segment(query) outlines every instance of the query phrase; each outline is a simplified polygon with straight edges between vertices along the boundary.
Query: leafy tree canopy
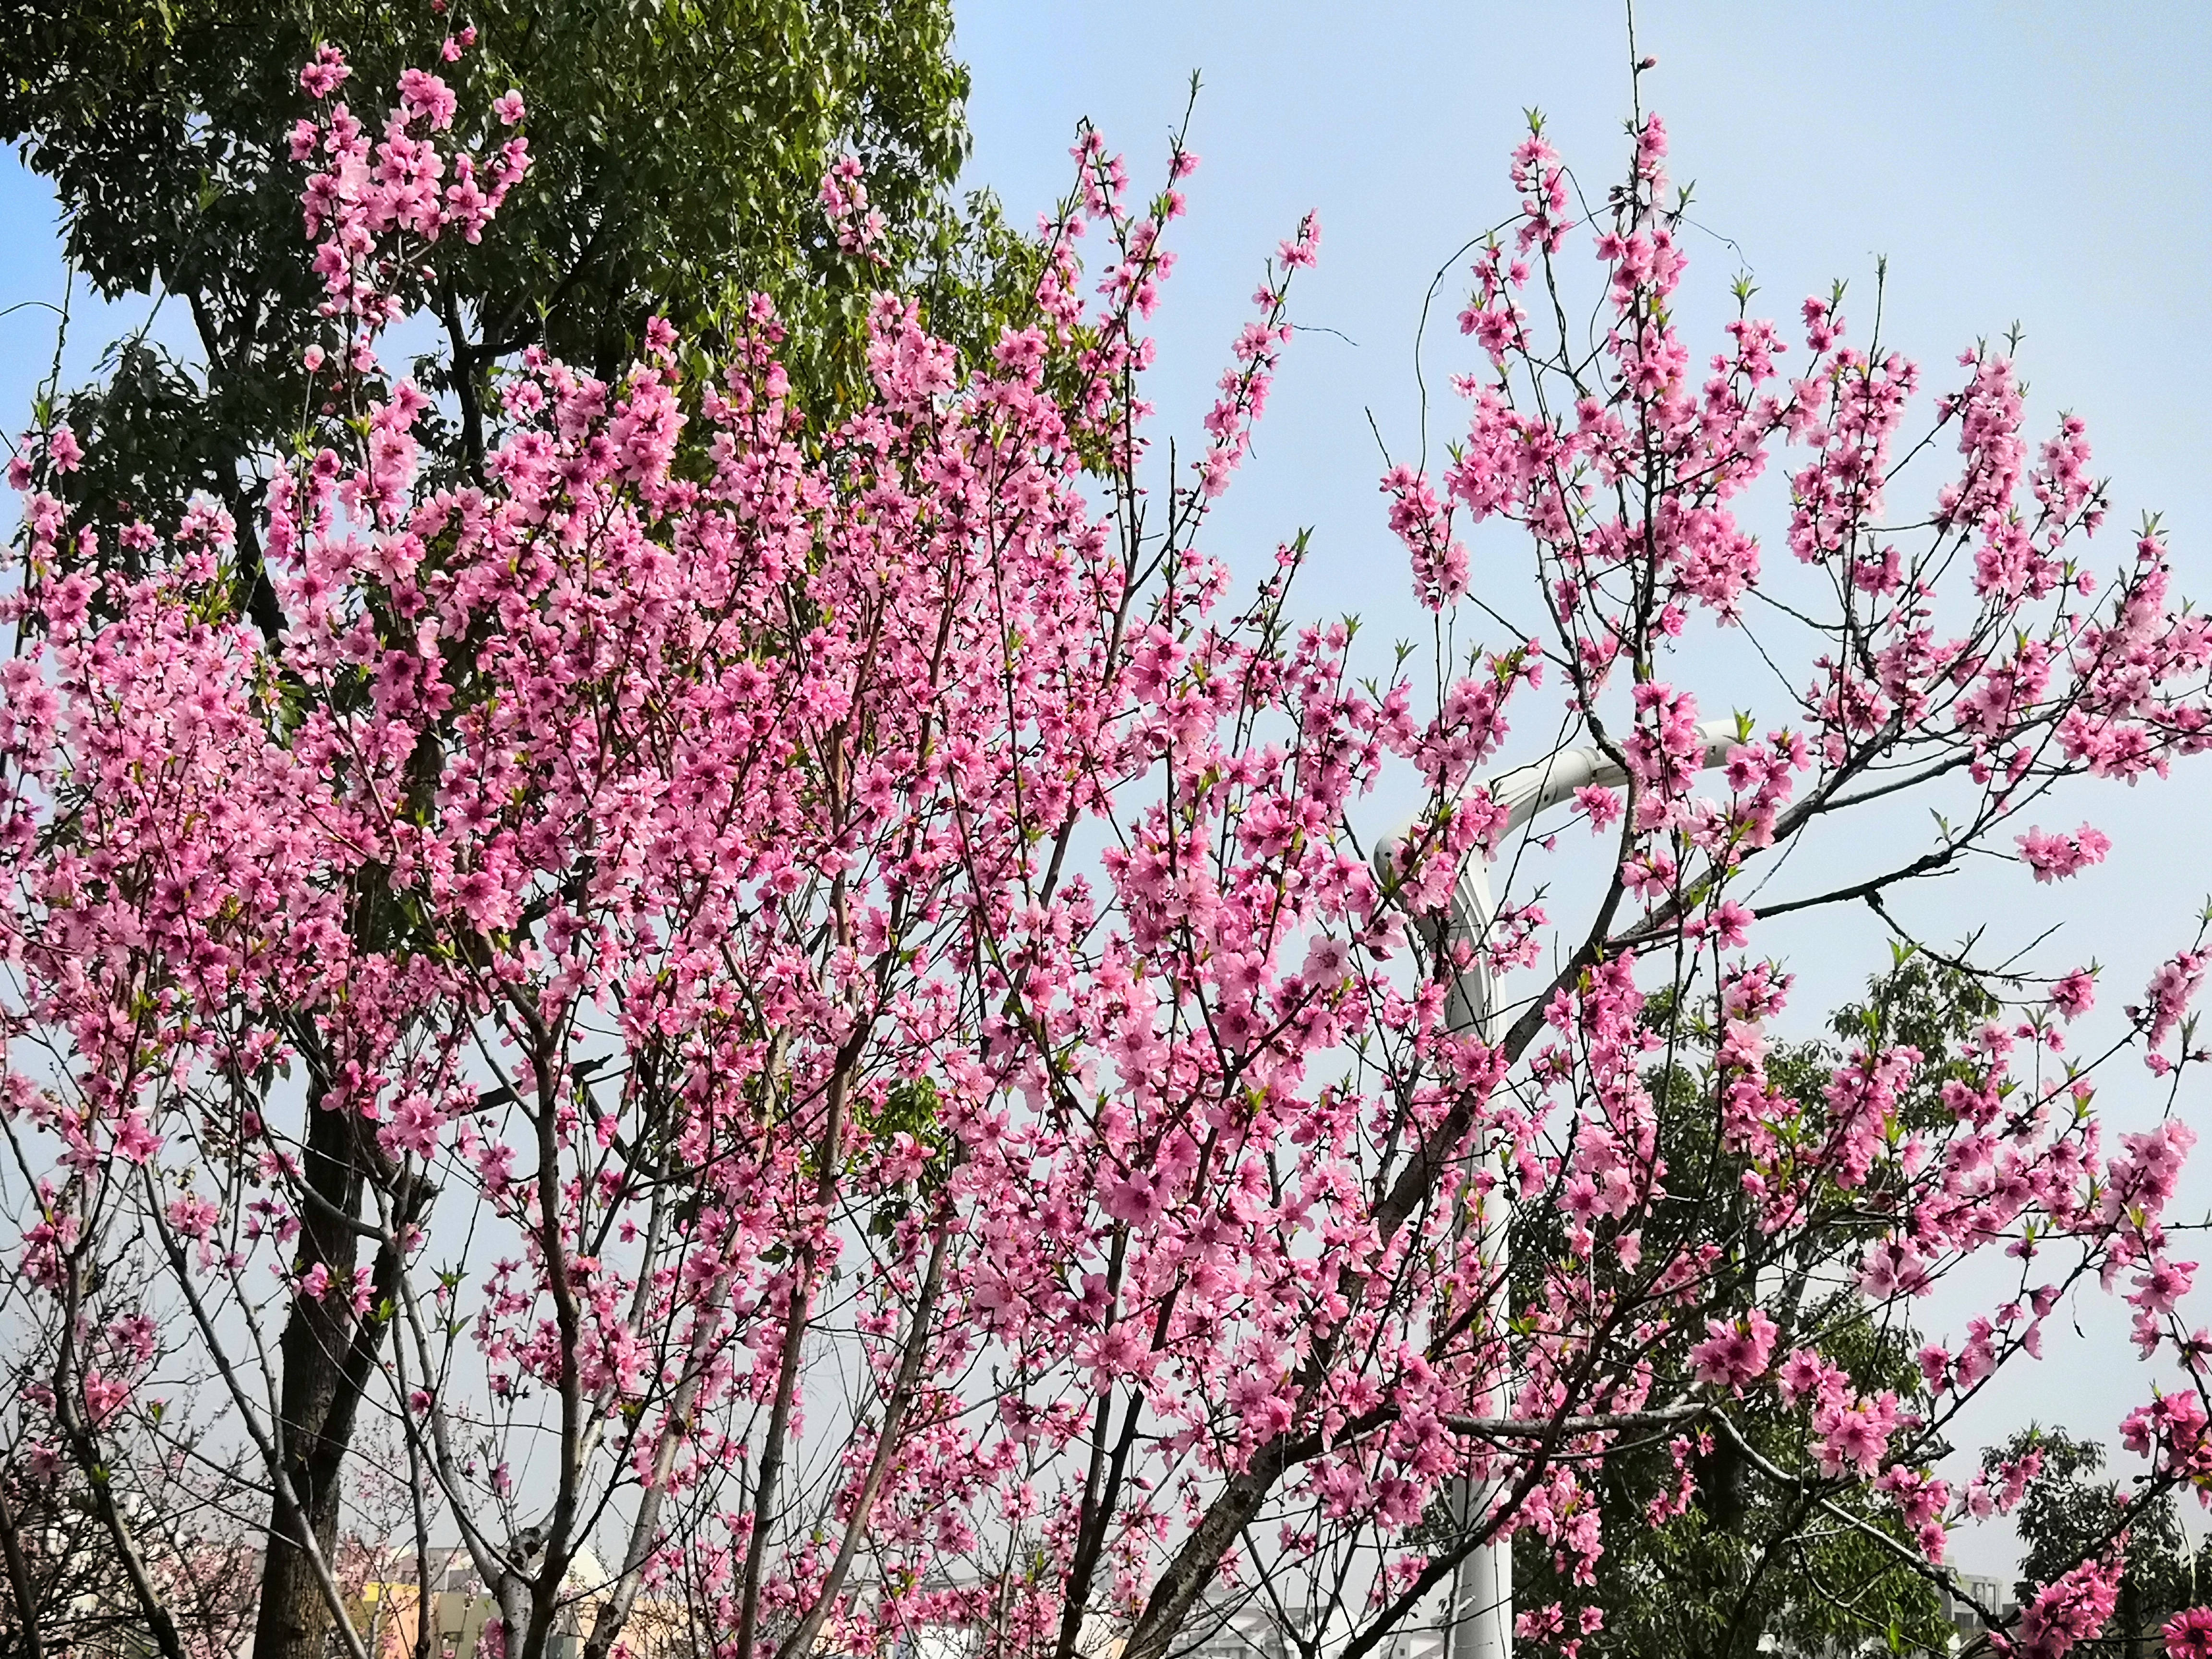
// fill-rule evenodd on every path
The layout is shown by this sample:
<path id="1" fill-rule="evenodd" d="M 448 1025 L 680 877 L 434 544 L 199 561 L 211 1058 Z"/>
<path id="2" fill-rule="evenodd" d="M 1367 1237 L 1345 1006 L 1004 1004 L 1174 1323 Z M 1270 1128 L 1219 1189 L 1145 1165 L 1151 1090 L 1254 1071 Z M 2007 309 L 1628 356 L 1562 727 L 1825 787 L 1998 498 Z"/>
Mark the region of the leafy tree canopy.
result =
<path id="1" fill-rule="evenodd" d="M 1024 256 L 987 197 L 955 210 L 950 190 L 967 153 L 966 71 L 952 57 L 946 0 L 485 0 L 480 4 L 291 0 L 244 9 L 216 0 L 13 0 L 0 33 L 0 133 L 58 192 L 69 261 L 103 296 L 157 295 L 189 311 L 198 361 L 185 362 L 143 336 L 113 343 L 100 380 L 58 407 L 88 453 L 68 491 L 79 514 L 169 522 L 195 489 L 216 495 L 246 529 L 270 461 L 304 441 L 320 446 L 331 413 L 310 403 L 302 353 L 334 343 L 322 286 L 303 256 L 300 195 L 307 170 L 289 151 L 293 125 L 309 111 L 297 74 L 319 42 L 337 42 L 353 64 L 356 105 L 381 109 L 402 67 L 436 64 L 460 100 L 457 127 L 501 135 L 492 100 L 519 90 L 533 166 L 481 242 L 440 249 L 435 268 L 394 285 L 404 305 L 434 318 L 444 338 L 413 370 L 441 404 L 427 430 L 433 475 L 468 476 L 481 465 L 491 370 L 531 345 L 607 379 L 629 360 L 646 319 L 657 313 L 711 349 L 737 303 L 763 291 L 793 325 L 785 359 L 805 402 L 836 401 L 859 381 L 864 306 L 878 283 L 917 293 L 938 332 L 962 345 L 989 340 L 1028 286 Z M 883 217 L 878 260 L 855 259 L 840 243 L 818 193 L 827 168 L 846 155 L 860 161 L 869 207 Z"/>
<path id="2" fill-rule="evenodd" d="M 1823 1498 L 1905 1542 L 1894 1508 L 1873 1492 L 1781 1488 L 1762 1475 L 1727 1437 L 1662 1432 L 1607 1458 L 1598 1490 L 1607 1547 L 1592 1583 L 1579 1586 L 1542 1540 L 1524 1535 L 1516 1547 L 1517 1597 L 1522 1606 L 1563 1602 L 1571 1629 L 1590 1607 L 1601 1619 L 1581 1651 L 1655 1659 L 1750 1656 L 1778 1641 L 1787 1651 L 1858 1650 L 1866 1642 L 1897 1652 L 1944 1651 L 1952 1631 L 1936 1589 L 1899 1556 L 1819 1506 Z M 1680 1053 L 1654 1070 L 1662 1158 L 1680 1200 L 1644 1218 L 1644 1251 L 1663 1258 L 1711 1247 L 1744 1316 L 1755 1307 L 1777 1322 L 1779 1347 L 1809 1342 L 1849 1371 L 1860 1390 L 1911 1390 L 1919 1334 L 1890 1310 L 1877 1317 L 1851 1285 L 1882 1203 L 1880 1188 L 1830 1193 L 1826 1218 L 1778 1253 L 1741 1186 L 1748 1159 L 1716 1138 L 1717 1073 L 1709 1054 Z M 1901 952 L 1891 969 L 1832 1017 L 1832 1030 L 1846 1045 L 1915 1047 L 1926 1061 L 1898 1113 L 1906 1130 L 1936 1120 L 1942 1083 L 1968 1069 L 1958 1055 L 1996 1005 L 1978 981 L 1916 953 Z M 1805 1464 L 1811 1440 L 1807 1412 L 1770 1395 L 1742 1401 L 1736 1425 L 1758 1455 L 1784 1468 Z M 1767 1073 L 1806 1121 L 1816 1121 L 1840 1054 L 1832 1044 L 1779 1044 L 1767 1057 Z M 1528 1294 L 1535 1267 L 1565 1248 L 1559 1212 L 1533 1206 L 1516 1218 L 1514 1255 Z M 1674 1330 L 1650 1358 L 1661 1376 L 1686 1377 L 1697 1329 Z M 1645 1017 L 1666 1030 L 1673 1012 L 1655 1002 Z M 1637 1270 L 1614 1258 L 1612 1271 L 1625 1281 Z"/>
<path id="3" fill-rule="evenodd" d="M 2125 1563 L 2112 1618 L 2100 1636 L 2075 1648 L 2084 1659 L 2145 1659 L 2163 1650 L 2158 1630 L 2172 1615 L 2202 1600 L 2201 1585 L 2212 1588 L 2212 1541 L 2194 1551 L 2183 1530 L 2172 1489 L 2163 1486 L 2142 1493 L 2106 1474 L 2104 1448 L 2096 1442 L 2075 1437 L 2062 1427 L 2031 1425 L 1984 1455 L 1990 1467 L 2039 1454 L 2039 1468 L 2028 1483 L 2015 1521 L 2023 1548 L 2016 1592 L 2023 1605 L 2086 1559 L 2102 1555 L 2124 1536 Z"/>

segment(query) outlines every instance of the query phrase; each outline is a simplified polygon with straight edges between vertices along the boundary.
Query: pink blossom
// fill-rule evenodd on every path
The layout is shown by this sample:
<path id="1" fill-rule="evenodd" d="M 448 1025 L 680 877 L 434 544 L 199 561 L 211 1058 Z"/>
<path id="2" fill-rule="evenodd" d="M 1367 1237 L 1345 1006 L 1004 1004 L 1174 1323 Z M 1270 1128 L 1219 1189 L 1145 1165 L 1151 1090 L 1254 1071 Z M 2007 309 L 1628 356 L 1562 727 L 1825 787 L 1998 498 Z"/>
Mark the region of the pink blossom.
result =
<path id="1" fill-rule="evenodd" d="M 301 88 L 317 100 L 324 99 L 350 75 L 350 70 L 336 47 L 326 46 L 319 49 L 316 58 L 301 70 L 299 78 Z"/>
<path id="2" fill-rule="evenodd" d="M 1575 792 L 1575 799 L 1587 815 L 1594 831 L 1602 832 L 1620 816 L 1622 806 L 1620 797 L 1617 792 L 1595 785 L 1579 787 Z"/>
<path id="3" fill-rule="evenodd" d="M 816 227 L 866 280 L 862 375 L 825 402 L 812 314 L 735 302 L 702 340 L 644 318 L 634 361 L 580 368 L 532 346 L 502 365 L 467 477 L 428 465 L 434 400 L 380 355 L 532 165 L 512 92 L 459 143 L 456 90 L 417 70 L 373 121 L 339 105 L 334 52 L 303 74 L 311 116 L 289 135 L 322 321 L 301 362 L 334 414 L 313 453 L 276 457 L 248 521 L 201 499 L 172 528 L 61 498 L 64 444 L 27 440 L 0 708 L 0 951 L 9 980 L 0 1117 L 30 1156 L 7 1282 L 30 1346 L 81 1333 L 83 1364 L 18 1390 L 24 1443 L 69 1444 L 70 1380 L 108 1425 L 145 1376 L 257 1371 L 230 1330 L 395 1321 L 392 1433 L 443 1537 L 460 1501 L 511 1506 L 564 1399 L 587 1438 L 574 1515 L 659 1514 L 635 1540 L 644 1586 L 706 1585 L 716 1619 L 857 1650 L 963 1620 L 1009 1652 L 1102 1616 L 1148 1650 L 1192 1632 L 1130 1630 L 1193 1538 L 1258 1538 L 1273 1571 L 1403 1588 L 1422 1518 L 1466 1491 L 1492 1494 L 1498 1528 L 1588 1585 L 1608 1542 L 1597 1487 L 1615 1437 L 1547 1424 L 1763 1392 L 1796 1426 L 1769 1454 L 1940 1560 L 1949 1522 L 2021 1503 L 2039 1455 L 1991 1465 L 1955 1492 L 1929 1470 L 1945 1411 L 2036 1349 L 2061 1294 L 2126 1297 L 2139 1347 L 2202 1368 L 2212 1340 L 2182 1331 L 2194 1273 L 2166 1231 L 2193 1136 L 2180 1114 L 2123 1133 L 2051 1047 L 2104 1053 L 2088 970 L 1924 1054 L 1876 1012 L 1810 1076 L 1769 915 L 1854 891 L 1860 803 L 1954 793 L 1929 868 L 2003 850 L 2021 805 L 2055 789 L 2154 778 L 2212 744 L 2212 627 L 2177 595 L 2154 534 L 2105 574 L 2086 540 L 2104 506 L 2078 422 L 2031 446 L 2012 368 L 1978 349 L 1932 410 L 1909 358 L 1856 345 L 1835 300 L 1804 307 L 1802 335 L 1738 308 L 1705 343 L 1660 121 L 1638 118 L 1622 185 L 1587 231 L 1565 164 L 1535 126 L 1509 163 L 1517 214 L 1469 268 L 1457 442 L 1386 474 L 1379 506 L 1436 629 L 1405 663 L 1292 601 L 1303 541 L 1242 579 L 1208 548 L 1294 336 L 1290 293 L 1318 248 L 1310 217 L 1265 264 L 1190 447 L 1147 402 L 1188 152 L 1155 194 L 1087 127 L 1068 204 L 1030 247 L 1036 289 L 987 349 L 939 335 L 857 156 L 825 167 Z M 1874 1387 L 1741 1292 L 1750 1263 L 1799 1261 L 1867 1300 L 1917 1297 L 1977 1255 L 2012 1288 L 1918 1350 L 1911 1399 Z M 1749 503 L 1773 491 L 1804 629 L 1758 629 L 1766 720 L 1723 719 L 1726 641 L 1777 591 Z M 2121 1437 L 2175 1481 L 2212 1482 L 2200 1402 L 2180 1389 L 2129 1413 Z M 2183 939 L 2130 1019 L 2166 1067 L 2208 958 Z M 2099 1563 L 2031 1607 L 2022 1639 L 2056 1652 L 2100 1619 Z M 1559 763 L 1604 848 L 1577 856 L 1523 787 Z M 1684 1425 L 1644 1519 L 1685 1514 L 1712 1435 Z M 2107 856 L 2087 826 L 2014 846 L 2046 883 Z M 1668 1123 L 1694 1079 L 1722 1164 L 1685 1167 Z M 281 627 L 240 615 L 230 566 L 259 546 Z M 1559 1237 L 1501 1278 L 1502 1227 L 1544 1209 Z M 1524 1632 L 1570 1651 L 1600 1624 L 1532 1601 Z M 1024 1540 L 1010 1594 L 976 1590 L 975 1552 Z M 853 1579 L 799 1508 L 867 1543 Z M 1176 1582 L 1200 1595 L 1250 1565 L 1227 1550 Z"/>
<path id="4" fill-rule="evenodd" d="M 82 1384 L 86 1414 L 94 1426 L 104 1425 L 121 1407 L 129 1397 L 130 1390 L 127 1384 L 95 1369 L 86 1373 Z"/>
<path id="5" fill-rule="evenodd" d="M 1708 1340 L 1690 1350 L 1689 1357 L 1694 1373 L 1699 1379 L 1738 1394 L 1766 1371 L 1778 1328 L 1762 1310 L 1753 1308 L 1742 1321 L 1727 1322 L 1717 1319 L 1707 1321 Z"/>
<path id="6" fill-rule="evenodd" d="M 401 72 L 399 88 L 403 105 L 410 115 L 426 120 L 434 131 L 450 125 L 457 108 L 457 100 L 448 86 L 439 76 L 411 68 Z"/>
<path id="7" fill-rule="evenodd" d="M 2100 1560 L 2084 1561 L 2038 1593 L 2019 1616 L 2017 1651 L 2029 1659 L 2059 1659 L 2081 1642 L 2092 1640 L 2100 1634 L 2118 1601 L 2122 1565 L 2117 1555 Z"/>
<path id="8" fill-rule="evenodd" d="M 2089 1011 L 2094 1003 L 2094 975 L 2091 969 L 2076 969 L 2053 982 L 2050 994 L 2051 1005 L 2069 1023 Z"/>
<path id="9" fill-rule="evenodd" d="M 1451 535 L 1449 510 L 1438 500 L 1425 477 L 1402 465 L 1392 471 L 1383 480 L 1382 489 L 1393 496 L 1390 526 L 1413 555 L 1416 594 L 1425 606 L 1436 611 L 1466 591 L 1468 571 L 1466 551 Z"/>
<path id="10" fill-rule="evenodd" d="M 2069 877 L 2083 868 L 2101 863 L 2111 848 L 2109 838 L 2085 823 L 2073 834 L 2048 833 L 2034 829 L 2017 839 L 2024 860 L 2030 865 L 2039 883 Z"/>
<path id="11" fill-rule="evenodd" d="M 2197 1606 L 2177 1614 L 2162 1626 L 2161 1633 L 2168 1659 L 2212 1659 L 2212 1608 Z"/>

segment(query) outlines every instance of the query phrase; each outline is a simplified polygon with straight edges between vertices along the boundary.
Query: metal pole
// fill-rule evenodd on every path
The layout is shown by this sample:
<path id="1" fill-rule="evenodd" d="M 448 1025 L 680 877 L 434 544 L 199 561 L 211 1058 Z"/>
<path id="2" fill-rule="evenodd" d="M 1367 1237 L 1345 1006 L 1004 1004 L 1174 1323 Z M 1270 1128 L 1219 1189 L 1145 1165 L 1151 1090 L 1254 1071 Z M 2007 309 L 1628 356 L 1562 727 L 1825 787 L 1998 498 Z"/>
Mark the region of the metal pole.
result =
<path id="1" fill-rule="evenodd" d="M 1464 1557 L 1455 1571 L 1444 1611 L 1444 1659 L 1511 1659 L 1513 1620 L 1510 1541 L 1502 1540 L 1484 1546 Z M 1486 1042 L 1497 1040 L 1493 975 L 1479 951 L 1496 909 L 1486 861 L 1477 860 L 1460 874 L 1443 941 L 1447 949 L 1464 939 L 1478 951 L 1468 969 L 1455 975 L 1446 1016 L 1452 1030 L 1474 1030 Z M 1486 781 L 1491 799 L 1506 807 L 1506 835 L 1587 786 L 1618 787 L 1626 782 L 1626 773 L 1594 745 L 1568 749 Z M 1511 1207 L 1502 1188 L 1491 1195 L 1478 1222 L 1493 1226 L 1487 1258 L 1495 1268 L 1501 1316 L 1508 1269 Z M 1735 719 L 1702 722 L 1700 769 L 1721 764 L 1739 738 Z M 1457 1483 L 1453 1503 L 1464 1525 L 1478 1517 L 1480 1498 L 1465 1480 Z M 1387 870 L 1398 842 L 1395 839 L 1376 848 L 1377 869 Z M 1457 1224 L 1466 1225 L 1471 1216 L 1463 1210 Z"/>

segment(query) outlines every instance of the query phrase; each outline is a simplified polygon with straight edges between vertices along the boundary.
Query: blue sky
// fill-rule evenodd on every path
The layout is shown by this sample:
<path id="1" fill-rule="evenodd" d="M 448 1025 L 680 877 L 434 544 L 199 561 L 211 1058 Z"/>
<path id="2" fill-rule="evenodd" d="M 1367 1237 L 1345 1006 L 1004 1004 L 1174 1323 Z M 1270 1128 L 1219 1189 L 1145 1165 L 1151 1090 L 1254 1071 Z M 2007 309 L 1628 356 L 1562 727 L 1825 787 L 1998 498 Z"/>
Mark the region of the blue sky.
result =
<path id="1" fill-rule="evenodd" d="M 1863 315 L 1878 256 L 1889 260 L 1884 333 L 1937 377 L 1957 350 L 2018 322 L 2037 428 L 2066 409 L 2084 416 L 2123 530 L 2146 507 L 2163 513 L 2183 589 L 2212 595 L 2212 9 L 2200 5 L 1726 4 L 1675 0 L 1638 9 L 1638 47 L 1660 59 L 1644 92 L 1671 127 L 1675 177 L 1697 184 L 1689 316 L 1711 316 L 1729 276 L 1748 270 L 1775 314 L 1843 277 Z M 1249 570 L 1301 526 L 1316 532 L 1304 603 L 1316 614 L 1359 611 L 1383 639 L 1416 626 L 1402 558 L 1382 520 L 1374 425 L 1397 452 L 1417 433 L 1412 349 L 1423 293 L 1449 254 L 1510 208 L 1503 162 L 1533 105 L 1577 171 L 1598 185 L 1618 173 L 1627 87 L 1623 13 L 1618 3 L 1270 4 L 1126 0 L 1115 6 L 960 0 L 958 48 L 975 70 L 973 182 L 995 187 L 1021 223 L 1060 194 L 1078 117 L 1095 118 L 1142 181 L 1154 178 L 1194 69 L 1203 74 L 1192 143 L 1204 159 L 1177 240 L 1183 256 L 1158 324 L 1164 365 L 1154 386 L 1168 429 L 1194 432 L 1265 256 L 1310 206 L 1323 216 L 1322 264 L 1299 278 L 1294 341 L 1255 449 L 1210 532 L 1210 549 Z M 2212 879 L 2212 760 L 2166 785 L 2084 803 L 2117 842 L 2113 860 L 2055 894 L 2009 871 L 1930 897 L 1929 929 L 1950 937 L 1981 923 L 2039 930 L 2048 911 L 2071 918 L 2051 957 L 2107 962 L 2110 1003 L 2179 942 Z M 10 159 L 0 170 L 0 416 L 16 427 L 50 357 L 63 279 L 50 197 Z M 2089 1308 L 2081 1328 L 1983 1427 L 1994 1437 L 2027 1411 L 2107 1435 L 2134 1368 L 2110 1364 L 2121 1325 Z M 1850 918 L 1791 945 L 1808 986 L 1845 991 L 1879 961 L 1880 937 Z M 1431 388 L 1464 360 L 1450 324 L 1462 284 L 1452 272 L 1428 343 Z M 81 299 L 70 379 L 140 306 L 104 316 Z M 1966 1565 L 2005 1565 L 2001 1537 L 1961 1543 Z M 1436 437 L 1449 435 L 1455 413 L 1447 392 L 1432 411 Z M 2121 1115 L 2154 1109 L 2142 1089 L 2112 1102 Z M 2192 1194 L 2212 1197 L 2208 1145 Z"/>

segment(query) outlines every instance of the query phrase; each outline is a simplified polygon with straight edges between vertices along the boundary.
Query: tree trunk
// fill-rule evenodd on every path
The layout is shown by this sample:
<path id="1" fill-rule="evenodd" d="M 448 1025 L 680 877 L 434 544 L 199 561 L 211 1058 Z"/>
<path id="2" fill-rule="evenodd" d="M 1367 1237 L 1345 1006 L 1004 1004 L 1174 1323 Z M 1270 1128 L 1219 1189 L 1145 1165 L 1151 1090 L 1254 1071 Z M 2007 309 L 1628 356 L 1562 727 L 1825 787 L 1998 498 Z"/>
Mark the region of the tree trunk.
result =
<path id="1" fill-rule="evenodd" d="M 280 646 L 287 622 L 268 573 L 255 520 L 262 495 L 259 486 L 250 491 L 240 488 L 225 492 L 225 504 L 233 517 L 239 602 L 272 652 Z"/>
<path id="2" fill-rule="evenodd" d="M 333 1617 L 303 1546 L 309 1537 L 327 1562 L 335 1546 L 342 1493 L 342 1467 L 350 1438 L 357 1385 L 349 1389 L 347 1363 L 354 1334 L 348 1301 L 341 1291 L 318 1300 L 295 1296 L 280 1342 L 281 1370 L 277 1451 L 305 1514 L 273 1494 L 252 1649 L 254 1659 L 321 1659 Z M 310 1085 L 303 1172 L 307 1187 L 325 1202 L 303 1205 L 298 1263 L 303 1274 L 319 1262 L 326 1267 L 334 1286 L 349 1285 L 357 1261 L 361 1236 L 348 1221 L 358 1215 L 363 1185 L 355 1154 L 354 1124 L 349 1114 L 325 1108 L 320 1086 Z"/>

